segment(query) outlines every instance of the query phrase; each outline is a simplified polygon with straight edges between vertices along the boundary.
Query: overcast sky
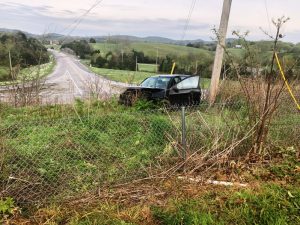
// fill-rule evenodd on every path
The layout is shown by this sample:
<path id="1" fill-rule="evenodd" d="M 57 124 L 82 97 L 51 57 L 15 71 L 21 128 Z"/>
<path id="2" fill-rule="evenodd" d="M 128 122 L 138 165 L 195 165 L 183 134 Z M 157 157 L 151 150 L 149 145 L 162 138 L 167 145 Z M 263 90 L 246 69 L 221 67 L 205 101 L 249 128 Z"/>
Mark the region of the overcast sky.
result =
<path id="1" fill-rule="evenodd" d="M 84 36 L 99 35 L 111 35 L 120 34 L 133 35 L 142 37 L 149 36 L 161 36 L 181 40 L 185 24 L 193 0 L 171 0 L 167 1 L 159 0 L 104 0 L 87 15 L 75 29 L 74 22 L 77 18 L 82 16 L 97 0 L 0 0 L 0 28 L 5 28 L 18 29 L 37 34 L 47 33 L 51 32 Z M 300 0 L 233 0 L 232 5 L 228 33 L 228 37 L 232 37 L 232 30 L 250 31 L 249 38 L 253 40 L 268 39 L 260 29 L 260 27 L 269 32 L 274 32 L 270 19 L 285 16 L 290 17 L 290 21 L 284 26 L 283 32 L 285 36 L 284 41 L 300 42 Z M 189 27 L 186 33 L 185 39 L 199 39 L 209 40 L 213 37 L 212 28 L 218 27 L 221 13 L 223 0 L 198 0 L 192 14 Z"/>

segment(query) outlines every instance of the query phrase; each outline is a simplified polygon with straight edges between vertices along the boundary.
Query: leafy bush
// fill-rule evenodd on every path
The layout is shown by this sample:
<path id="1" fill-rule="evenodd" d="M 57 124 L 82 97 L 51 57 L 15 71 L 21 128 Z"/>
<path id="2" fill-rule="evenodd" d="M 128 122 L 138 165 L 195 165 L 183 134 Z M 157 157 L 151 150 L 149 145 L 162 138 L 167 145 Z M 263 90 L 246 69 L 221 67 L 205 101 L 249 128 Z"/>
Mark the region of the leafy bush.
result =
<path id="1" fill-rule="evenodd" d="M 93 50 L 89 44 L 86 40 L 81 40 L 79 41 L 75 41 L 68 43 L 63 44 L 61 47 L 61 49 L 68 48 L 72 49 L 75 53 L 78 56 L 82 59 L 84 59 L 88 56 L 93 52 Z"/>
<path id="2" fill-rule="evenodd" d="M 12 198 L 8 198 L 2 199 L 1 197 L 0 202 L 0 222 L 3 222 L 3 218 L 4 219 L 13 214 L 16 208 L 15 205 L 14 200 Z"/>
<path id="3" fill-rule="evenodd" d="M 11 79 L 10 74 L 8 67 L 1 67 L 0 65 L 0 81 L 6 81 L 10 79 Z"/>
<path id="4" fill-rule="evenodd" d="M 22 67 L 27 67 L 31 65 L 37 65 L 49 62 L 49 56 L 46 49 L 37 39 L 33 38 L 27 38 L 25 34 L 21 32 L 14 34 L 0 34 L 0 49 L 3 47 L 5 54 L 0 54 L 0 65 L 9 67 L 8 54 L 9 48 L 11 53 L 12 65 L 15 66 L 19 64 Z"/>

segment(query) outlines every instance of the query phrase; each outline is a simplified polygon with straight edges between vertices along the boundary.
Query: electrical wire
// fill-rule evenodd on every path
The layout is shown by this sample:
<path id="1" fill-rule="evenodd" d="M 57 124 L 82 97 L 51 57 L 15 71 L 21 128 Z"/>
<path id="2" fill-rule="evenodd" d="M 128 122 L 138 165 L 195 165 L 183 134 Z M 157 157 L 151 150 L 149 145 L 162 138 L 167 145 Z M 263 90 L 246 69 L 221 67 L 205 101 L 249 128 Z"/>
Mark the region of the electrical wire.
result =
<path id="1" fill-rule="evenodd" d="M 192 15 L 196 4 L 197 0 L 192 0 L 192 1 L 189 11 L 185 24 L 183 32 L 181 39 L 181 40 L 185 40 L 184 39 L 186 35 L 187 30 L 188 30 L 191 18 Z"/>
<path id="2" fill-rule="evenodd" d="M 74 26 L 67 34 L 63 40 L 62 43 L 64 43 L 64 42 L 74 31 L 84 19 L 91 11 L 101 3 L 105 0 L 98 0 L 88 9 L 80 16 L 73 21 L 75 22 L 73 22 L 64 29 L 66 30 L 70 28 L 74 25 Z"/>
<path id="3" fill-rule="evenodd" d="M 271 28 L 270 19 L 268 7 L 267 0 L 264 0 L 266 13 L 267 17 L 267 18 L 269 29 L 270 35 L 271 33 Z"/>

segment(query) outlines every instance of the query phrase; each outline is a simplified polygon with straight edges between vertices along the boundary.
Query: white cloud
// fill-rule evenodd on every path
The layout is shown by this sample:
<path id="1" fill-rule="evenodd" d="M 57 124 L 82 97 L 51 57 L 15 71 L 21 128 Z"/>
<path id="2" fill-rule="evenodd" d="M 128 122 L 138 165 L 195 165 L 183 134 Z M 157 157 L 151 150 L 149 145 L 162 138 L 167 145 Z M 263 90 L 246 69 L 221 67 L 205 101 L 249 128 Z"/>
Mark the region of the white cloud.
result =
<path id="1" fill-rule="evenodd" d="M 140 36 L 154 35 L 158 35 L 180 39 L 182 34 L 185 20 L 187 16 L 192 0 L 175 0 L 171 1 L 151 0 L 103 0 L 103 2 L 93 9 L 74 31 L 75 35 L 94 35 L 119 34 L 128 34 Z M 36 33 L 43 33 L 47 27 L 48 32 L 58 32 L 62 31 L 87 10 L 96 0 L 18 0 L 3 0 L 0 4 L 0 27 L 14 28 Z M 297 42 L 300 38 L 298 23 L 300 16 L 298 12 L 300 1 L 296 0 L 233 0 L 230 18 L 229 30 L 228 35 L 233 29 L 250 30 L 250 37 L 257 39 L 265 38 L 259 27 L 269 31 L 270 24 L 267 19 L 275 18 L 285 15 L 291 17 L 291 19 L 284 28 L 287 41 L 292 41 Z M 187 31 L 186 38 L 203 38 L 208 39 L 212 34 L 211 30 L 214 26 L 218 27 L 222 6 L 223 0 L 212 0 L 210 1 L 198 0 L 192 16 L 190 29 Z"/>

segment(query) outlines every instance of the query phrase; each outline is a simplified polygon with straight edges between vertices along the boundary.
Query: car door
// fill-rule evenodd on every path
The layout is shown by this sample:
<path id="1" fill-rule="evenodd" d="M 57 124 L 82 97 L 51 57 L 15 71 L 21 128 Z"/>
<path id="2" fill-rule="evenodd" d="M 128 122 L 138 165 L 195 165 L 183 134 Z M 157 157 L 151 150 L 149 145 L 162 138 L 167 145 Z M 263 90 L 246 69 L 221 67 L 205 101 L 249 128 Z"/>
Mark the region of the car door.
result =
<path id="1" fill-rule="evenodd" d="M 200 81 L 200 77 L 198 76 L 192 76 L 183 80 L 175 85 L 170 89 L 169 96 L 169 100 L 171 104 L 176 105 L 188 105 L 199 104 L 200 102 L 201 96 Z"/>

